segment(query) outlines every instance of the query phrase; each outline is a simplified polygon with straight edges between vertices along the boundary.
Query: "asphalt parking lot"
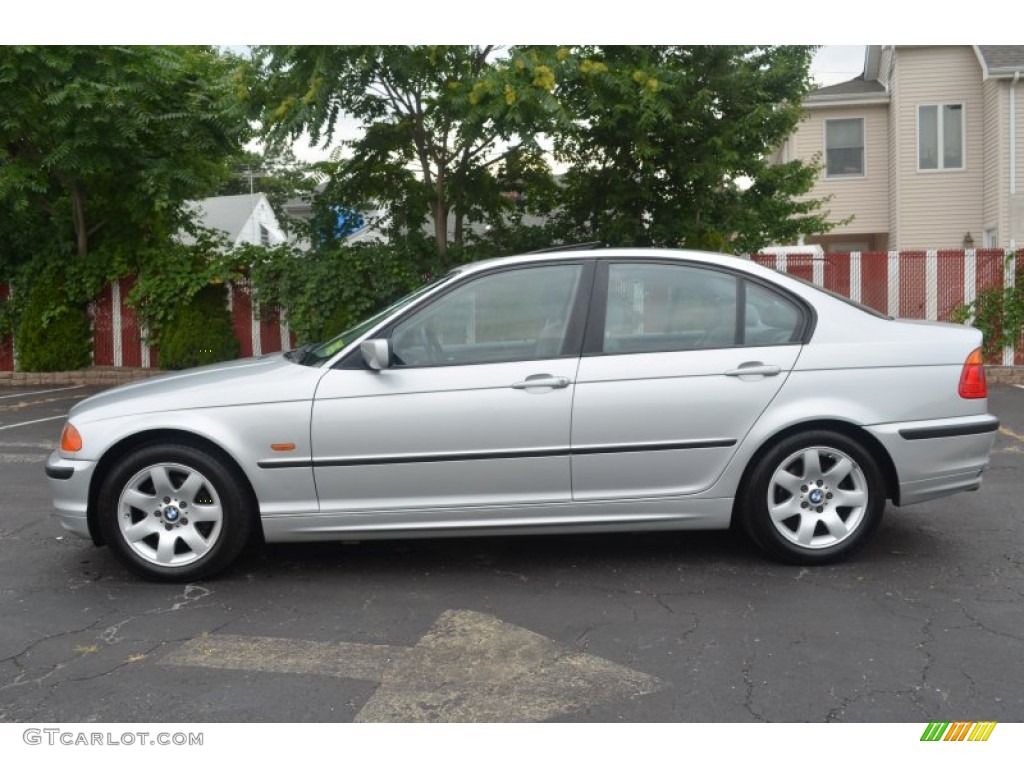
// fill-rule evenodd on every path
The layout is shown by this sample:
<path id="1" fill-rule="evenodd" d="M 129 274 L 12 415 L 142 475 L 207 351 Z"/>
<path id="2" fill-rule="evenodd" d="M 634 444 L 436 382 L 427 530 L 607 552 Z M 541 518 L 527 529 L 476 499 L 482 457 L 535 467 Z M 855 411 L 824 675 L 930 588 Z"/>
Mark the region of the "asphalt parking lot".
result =
<path id="1" fill-rule="evenodd" d="M 982 491 L 888 512 L 877 537 L 854 561 L 807 570 L 767 562 L 741 538 L 724 533 L 495 538 L 255 547 L 218 580 L 186 585 L 153 585 L 130 576 L 106 550 L 64 534 L 52 514 L 42 464 L 58 438 L 63 413 L 95 387 L 0 390 L 0 722 L 384 721 L 455 720 L 491 721 L 876 722 L 1024 720 L 1024 388 L 992 387 L 989 407 L 1003 422 Z"/>

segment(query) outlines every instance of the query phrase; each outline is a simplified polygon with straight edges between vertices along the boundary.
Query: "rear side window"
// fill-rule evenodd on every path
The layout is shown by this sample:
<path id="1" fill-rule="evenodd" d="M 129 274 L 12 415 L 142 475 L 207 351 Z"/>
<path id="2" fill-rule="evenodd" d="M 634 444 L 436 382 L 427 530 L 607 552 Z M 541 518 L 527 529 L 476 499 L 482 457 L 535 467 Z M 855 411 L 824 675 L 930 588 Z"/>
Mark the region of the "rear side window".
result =
<path id="1" fill-rule="evenodd" d="M 744 331 L 743 342 L 745 346 L 761 346 L 797 342 L 803 326 L 803 313 L 793 302 L 777 293 L 755 283 L 747 282 L 745 293 Z"/>
<path id="2" fill-rule="evenodd" d="M 804 309 L 795 301 L 781 293 L 759 283 L 725 271 L 700 266 L 657 263 L 612 263 L 608 267 L 604 328 L 599 351 L 604 354 L 624 354 L 650 352 L 667 352 L 747 346 L 767 346 L 800 342 L 808 319 Z"/>
<path id="3" fill-rule="evenodd" d="M 661 264 L 612 264 L 609 268 L 605 325 L 602 351 L 607 354 L 672 351 L 735 345 L 737 336 L 736 329 L 738 280 L 733 276 L 717 271 L 688 266 Z"/>

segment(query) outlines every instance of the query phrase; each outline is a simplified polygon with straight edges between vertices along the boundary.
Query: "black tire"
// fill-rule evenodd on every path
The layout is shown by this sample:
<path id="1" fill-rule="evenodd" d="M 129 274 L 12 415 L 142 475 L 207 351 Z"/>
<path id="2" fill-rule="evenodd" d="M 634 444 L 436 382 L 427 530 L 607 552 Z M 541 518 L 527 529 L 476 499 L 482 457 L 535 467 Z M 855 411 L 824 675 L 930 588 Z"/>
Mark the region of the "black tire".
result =
<path id="1" fill-rule="evenodd" d="M 822 565 L 844 560 L 863 547 L 880 524 L 886 503 L 884 482 L 876 460 L 860 443 L 842 434 L 826 430 L 816 430 L 789 436 L 769 448 L 757 461 L 742 492 L 740 513 L 743 527 L 754 543 L 777 560 L 802 565 Z"/>
<path id="2" fill-rule="evenodd" d="M 151 444 L 120 459 L 103 481 L 98 498 L 98 521 L 104 538 L 117 558 L 133 572 L 149 580 L 167 582 L 185 582 L 208 578 L 224 570 L 235 560 L 248 541 L 253 529 L 253 515 L 243 479 L 220 458 L 200 448 L 181 444 Z"/>

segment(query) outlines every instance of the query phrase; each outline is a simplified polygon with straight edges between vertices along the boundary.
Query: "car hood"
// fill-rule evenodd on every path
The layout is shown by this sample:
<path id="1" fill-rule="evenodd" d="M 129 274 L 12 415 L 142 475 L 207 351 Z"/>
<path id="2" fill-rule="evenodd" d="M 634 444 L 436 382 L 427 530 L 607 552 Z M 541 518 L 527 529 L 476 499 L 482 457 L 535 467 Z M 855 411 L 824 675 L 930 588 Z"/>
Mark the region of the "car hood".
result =
<path id="1" fill-rule="evenodd" d="M 298 365 L 286 359 L 282 353 L 199 367 L 121 386 L 97 394 L 77 404 L 71 409 L 69 417 L 79 423 L 144 413 L 200 408 L 228 407 L 261 403 L 312 399 L 318 381 L 324 369 Z"/>

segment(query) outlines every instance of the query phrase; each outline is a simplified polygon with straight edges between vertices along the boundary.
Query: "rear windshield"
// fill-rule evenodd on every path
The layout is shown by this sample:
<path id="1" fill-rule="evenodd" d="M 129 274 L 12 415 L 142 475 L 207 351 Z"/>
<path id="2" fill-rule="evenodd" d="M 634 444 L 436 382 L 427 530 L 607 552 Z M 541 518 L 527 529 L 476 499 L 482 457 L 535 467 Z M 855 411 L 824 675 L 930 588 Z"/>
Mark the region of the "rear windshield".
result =
<path id="1" fill-rule="evenodd" d="M 876 309 L 830 290 L 798 276 L 787 273 L 782 273 L 787 277 L 828 295 L 843 302 L 848 305 L 863 311 L 875 317 L 882 319 L 893 320 L 894 318 Z"/>

